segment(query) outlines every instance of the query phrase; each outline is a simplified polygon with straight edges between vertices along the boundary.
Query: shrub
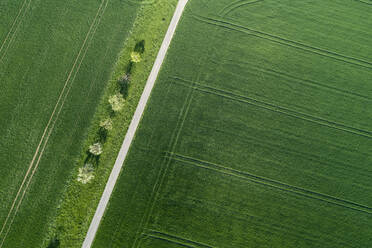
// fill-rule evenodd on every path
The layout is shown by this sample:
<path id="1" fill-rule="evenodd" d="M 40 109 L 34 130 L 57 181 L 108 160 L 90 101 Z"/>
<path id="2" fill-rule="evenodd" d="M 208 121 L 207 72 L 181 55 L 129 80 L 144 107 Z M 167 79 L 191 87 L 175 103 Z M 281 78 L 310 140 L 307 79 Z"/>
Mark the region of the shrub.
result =
<path id="1" fill-rule="evenodd" d="M 123 107 L 124 106 L 124 102 L 123 95 L 119 93 L 116 94 L 109 97 L 109 102 L 111 106 L 113 111 L 116 112 L 120 111 Z"/>
<path id="2" fill-rule="evenodd" d="M 138 52 L 133 51 L 131 54 L 131 61 L 134 63 L 139 63 L 141 60 L 141 54 Z"/>
<path id="3" fill-rule="evenodd" d="M 122 97 L 126 97 L 128 93 L 128 89 L 130 84 L 130 80 L 131 80 L 129 72 L 128 72 L 124 74 L 118 79 L 118 84 L 120 88 L 120 93 L 124 96 Z"/>
<path id="4" fill-rule="evenodd" d="M 118 79 L 118 82 L 120 85 L 125 84 L 129 84 L 131 79 L 130 76 L 130 74 L 129 73 L 125 73 Z"/>
<path id="5" fill-rule="evenodd" d="M 85 164 L 83 167 L 79 168 L 79 172 L 77 180 L 82 183 L 85 184 L 92 180 L 94 177 L 94 168 L 92 164 Z"/>
<path id="6" fill-rule="evenodd" d="M 100 127 L 103 128 L 103 129 L 109 131 L 107 130 L 112 130 L 113 126 L 113 124 L 111 118 L 107 118 L 109 119 L 106 119 L 100 122 Z"/>
<path id="7" fill-rule="evenodd" d="M 89 152 L 94 155 L 97 156 L 99 156 L 103 151 L 102 144 L 99 142 L 98 142 L 94 144 L 89 147 Z"/>

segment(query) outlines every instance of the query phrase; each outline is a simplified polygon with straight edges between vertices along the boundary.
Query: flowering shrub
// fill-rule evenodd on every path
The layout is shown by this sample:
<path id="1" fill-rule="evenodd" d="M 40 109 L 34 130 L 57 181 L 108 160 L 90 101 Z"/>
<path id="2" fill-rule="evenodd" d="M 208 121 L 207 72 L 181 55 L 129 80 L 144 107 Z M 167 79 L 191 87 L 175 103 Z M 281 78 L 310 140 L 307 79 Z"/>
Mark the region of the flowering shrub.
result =
<path id="1" fill-rule="evenodd" d="M 107 119 L 106 119 L 100 122 L 100 127 L 106 130 L 112 130 L 113 126 L 112 120 L 109 118 Z"/>
<path id="2" fill-rule="evenodd" d="M 132 52 L 131 55 L 131 61 L 134 63 L 139 63 L 141 60 L 141 54 L 138 52 Z"/>
<path id="3" fill-rule="evenodd" d="M 83 167 L 79 168 L 79 172 L 77 180 L 82 183 L 85 184 L 92 180 L 94 177 L 94 166 L 93 168 L 92 164 L 85 164 Z"/>
<path id="4" fill-rule="evenodd" d="M 109 97 L 109 102 L 111 106 L 113 111 L 116 112 L 120 111 L 123 108 L 124 104 L 124 100 L 122 94 L 118 93 Z"/>
<path id="5" fill-rule="evenodd" d="M 100 155 L 103 151 L 102 144 L 98 142 L 94 144 L 89 147 L 89 152 L 94 155 L 96 156 Z"/>

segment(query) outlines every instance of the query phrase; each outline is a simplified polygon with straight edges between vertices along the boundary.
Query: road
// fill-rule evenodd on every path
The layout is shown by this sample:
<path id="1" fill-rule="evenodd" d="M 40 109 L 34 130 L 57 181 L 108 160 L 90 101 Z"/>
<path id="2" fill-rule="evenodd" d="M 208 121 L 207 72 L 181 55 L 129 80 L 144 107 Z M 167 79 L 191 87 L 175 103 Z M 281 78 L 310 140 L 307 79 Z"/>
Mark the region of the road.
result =
<path id="1" fill-rule="evenodd" d="M 179 0 L 179 1 L 172 19 L 167 31 L 147 82 L 129 127 L 119 153 L 106 185 L 105 189 L 102 195 L 94 216 L 91 223 L 83 244 L 81 248 L 90 248 L 92 244 L 110 198 L 122 168 L 129 149 L 132 142 L 146 106 L 163 62 L 179 21 L 186 6 L 188 0 Z"/>

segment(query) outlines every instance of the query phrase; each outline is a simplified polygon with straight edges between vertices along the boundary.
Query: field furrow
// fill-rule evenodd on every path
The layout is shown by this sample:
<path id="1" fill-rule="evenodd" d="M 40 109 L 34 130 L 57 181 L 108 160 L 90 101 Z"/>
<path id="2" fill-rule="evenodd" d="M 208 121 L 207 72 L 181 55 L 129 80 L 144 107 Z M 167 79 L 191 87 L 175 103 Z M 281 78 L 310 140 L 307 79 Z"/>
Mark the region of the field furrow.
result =
<path id="1" fill-rule="evenodd" d="M 372 138 L 372 132 L 366 130 L 353 127 L 349 126 L 329 120 L 307 114 L 289 109 L 269 103 L 265 102 L 252 98 L 240 95 L 212 87 L 197 83 L 194 83 L 194 86 L 188 84 L 184 84 L 185 86 L 192 87 L 200 91 L 211 94 L 215 94 L 235 101 L 243 102 L 249 104 L 268 110 L 300 119 L 308 121 L 331 128 L 361 136 L 368 138 Z M 175 79 L 190 83 L 190 81 L 179 78 L 175 78 Z"/>
<path id="2" fill-rule="evenodd" d="M 169 234 L 164 232 L 153 230 L 147 230 L 147 231 L 144 235 L 151 237 L 160 239 L 179 244 L 182 246 L 186 247 L 203 248 L 213 248 L 212 246 L 194 241 L 189 239 L 184 238 Z"/>
<path id="3" fill-rule="evenodd" d="M 280 37 L 260 31 L 249 28 L 244 26 L 227 21 L 208 17 L 199 16 L 195 16 L 195 18 L 203 22 L 214 25 L 229 29 L 235 31 L 244 33 L 259 38 L 282 45 L 312 53 L 318 55 L 330 58 L 341 62 L 350 64 L 368 69 L 372 69 L 372 62 L 366 61 L 361 59 L 355 58 L 340 54 L 330 51 L 319 48 L 314 47 L 284 38 Z"/>
<path id="4" fill-rule="evenodd" d="M 312 191 L 269 179 L 260 177 L 243 171 L 241 171 L 224 166 L 216 164 L 211 163 L 206 161 L 202 161 L 197 159 L 182 155 L 173 153 L 169 153 L 168 157 L 171 159 L 183 162 L 186 162 L 190 164 L 204 168 L 213 170 L 217 172 L 232 176 L 238 177 L 244 179 L 270 187 L 284 191 L 300 195 L 306 197 L 322 201 L 352 210 L 361 212 L 367 214 L 372 214 L 372 208 L 364 205 L 346 200 Z"/>
<path id="5" fill-rule="evenodd" d="M 264 0 L 241 0 L 234 2 L 228 5 L 224 8 L 221 10 L 220 14 L 221 16 L 225 16 L 236 9 L 237 9 L 243 6 L 256 3 L 263 1 Z"/>

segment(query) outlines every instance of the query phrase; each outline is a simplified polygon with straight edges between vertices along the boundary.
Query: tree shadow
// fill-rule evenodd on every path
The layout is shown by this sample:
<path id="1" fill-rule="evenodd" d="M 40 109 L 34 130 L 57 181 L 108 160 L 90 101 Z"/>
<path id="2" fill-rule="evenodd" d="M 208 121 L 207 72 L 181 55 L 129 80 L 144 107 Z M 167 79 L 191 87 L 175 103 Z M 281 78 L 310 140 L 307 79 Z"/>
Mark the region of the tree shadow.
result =
<path id="1" fill-rule="evenodd" d="M 132 61 L 129 61 L 129 62 L 126 69 L 126 74 L 129 74 L 130 75 L 132 71 L 134 64 Z"/>
<path id="2" fill-rule="evenodd" d="M 117 82 L 119 83 L 119 87 L 120 95 L 121 93 L 124 99 L 126 99 L 127 98 L 130 84 L 129 81 L 121 81 Z"/>
<path id="3" fill-rule="evenodd" d="M 60 247 L 60 243 L 59 239 L 58 239 L 55 237 L 51 239 L 48 246 L 46 247 L 49 248 L 58 248 Z"/>
<path id="4" fill-rule="evenodd" d="M 134 51 L 142 54 L 143 52 L 144 54 L 145 48 L 145 40 L 140 40 L 142 41 L 137 42 L 135 46 Z"/>
<path id="5" fill-rule="evenodd" d="M 101 127 L 101 129 L 100 127 L 98 132 L 99 138 L 99 142 L 103 144 L 105 143 L 107 139 L 108 131 L 104 128 Z"/>

